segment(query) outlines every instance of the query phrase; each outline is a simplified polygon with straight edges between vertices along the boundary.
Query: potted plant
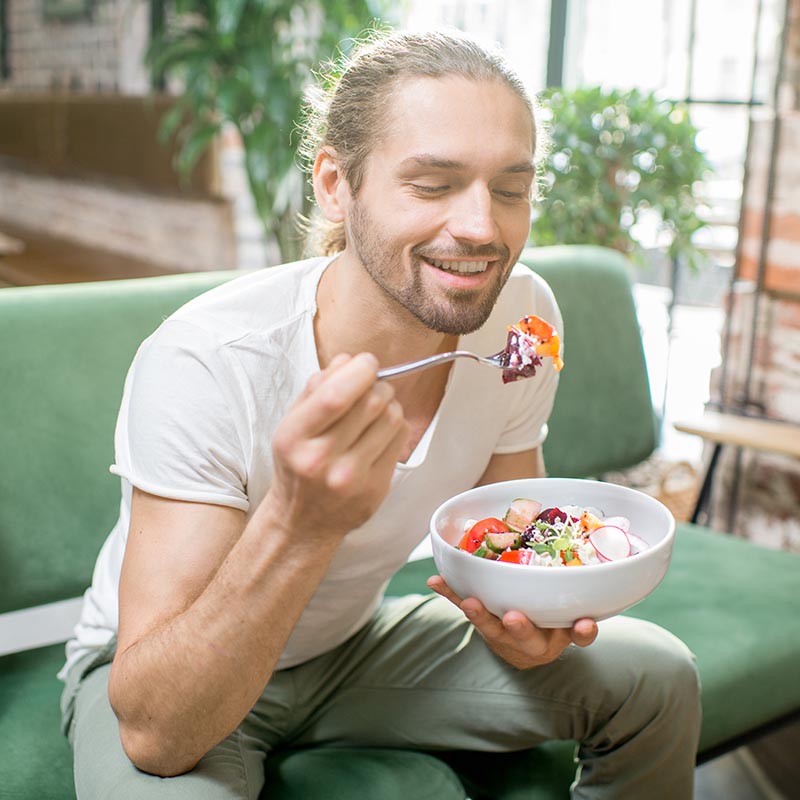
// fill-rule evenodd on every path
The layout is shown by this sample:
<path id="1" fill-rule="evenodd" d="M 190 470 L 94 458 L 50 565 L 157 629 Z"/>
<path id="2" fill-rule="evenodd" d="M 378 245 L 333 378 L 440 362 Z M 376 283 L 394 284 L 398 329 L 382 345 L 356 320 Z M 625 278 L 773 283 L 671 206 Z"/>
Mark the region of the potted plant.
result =
<path id="1" fill-rule="evenodd" d="M 182 88 L 173 109 L 164 117 L 161 132 L 165 140 L 176 134 L 179 147 L 176 167 L 186 175 L 226 124 L 232 124 L 240 135 L 244 151 L 245 169 L 257 212 L 268 236 L 276 238 L 285 261 L 298 257 L 303 247 L 296 222 L 307 203 L 304 179 L 295 162 L 298 138 L 293 129 L 301 114 L 303 94 L 314 68 L 332 56 L 345 39 L 361 30 L 373 18 L 370 0 L 342 0 L 324 4 L 315 0 L 175 0 L 175 13 L 167 16 L 164 28 L 153 37 L 147 59 L 157 85 L 166 78 L 175 79 Z"/>
<path id="2" fill-rule="evenodd" d="M 540 116 L 550 136 L 540 178 L 542 195 L 535 208 L 530 240 L 535 245 L 589 243 L 612 247 L 642 261 L 645 249 L 637 231 L 649 225 L 665 248 L 673 264 L 684 263 L 697 268 L 704 258 L 693 242 L 693 235 L 705 225 L 698 213 L 700 202 L 694 188 L 711 171 L 709 162 L 697 146 L 697 132 L 684 105 L 634 90 L 624 92 L 593 87 L 568 90 L 559 88 L 546 91 L 540 98 Z"/>

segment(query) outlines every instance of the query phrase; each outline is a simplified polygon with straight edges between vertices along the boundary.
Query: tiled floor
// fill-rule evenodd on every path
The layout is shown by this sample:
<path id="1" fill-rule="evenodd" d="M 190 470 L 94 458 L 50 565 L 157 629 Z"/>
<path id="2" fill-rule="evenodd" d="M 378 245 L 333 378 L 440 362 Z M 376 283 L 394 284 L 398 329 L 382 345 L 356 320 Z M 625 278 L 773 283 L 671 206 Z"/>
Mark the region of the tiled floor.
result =
<path id="1" fill-rule="evenodd" d="M 790 800 L 789 796 L 779 791 L 765 776 L 762 769 L 745 748 L 719 758 L 698 768 L 695 773 L 695 800 Z"/>

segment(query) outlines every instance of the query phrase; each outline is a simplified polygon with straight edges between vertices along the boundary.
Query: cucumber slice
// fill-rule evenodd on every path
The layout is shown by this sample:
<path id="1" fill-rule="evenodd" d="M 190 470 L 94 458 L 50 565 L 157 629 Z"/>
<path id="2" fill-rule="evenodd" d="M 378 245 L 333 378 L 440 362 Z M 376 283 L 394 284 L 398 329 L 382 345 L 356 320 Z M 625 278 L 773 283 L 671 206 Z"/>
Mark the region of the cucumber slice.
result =
<path id="1" fill-rule="evenodd" d="M 486 547 L 495 553 L 499 554 L 510 548 L 514 548 L 519 546 L 521 537 L 518 532 L 511 531 L 509 532 L 487 533 L 484 540 Z"/>
<path id="2" fill-rule="evenodd" d="M 518 498 L 512 502 L 503 520 L 512 529 L 518 531 L 523 531 L 534 521 L 541 510 L 542 504 L 538 501 L 522 498 Z"/>
<path id="3" fill-rule="evenodd" d="M 483 545 L 480 545 L 473 553 L 473 555 L 476 556 L 489 559 L 497 559 L 497 554 Z"/>

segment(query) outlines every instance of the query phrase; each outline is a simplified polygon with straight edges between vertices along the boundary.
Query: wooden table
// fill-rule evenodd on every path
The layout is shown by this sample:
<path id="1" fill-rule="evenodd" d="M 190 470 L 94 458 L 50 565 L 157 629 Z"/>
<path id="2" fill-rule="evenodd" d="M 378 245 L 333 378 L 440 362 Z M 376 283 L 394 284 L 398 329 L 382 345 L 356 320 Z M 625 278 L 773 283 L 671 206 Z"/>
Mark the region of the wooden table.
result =
<path id="1" fill-rule="evenodd" d="M 0 231 L 0 257 L 8 255 L 16 255 L 22 253 L 25 249 L 25 243 L 21 240 L 7 235 Z"/>
<path id="2" fill-rule="evenodd" d="M 69 283 L 132 278 L 169 274 L 178 271 L 139 258 L 105 250 L 76 241 L 17 226 L 6 220 L 0 220 L 0 283 L 0 287 Z"/>
<path id="3" fill-rule="evenodd" d="M 714 444 L 691 520 L 696 523 L 701 513 L 709 505 L 713 475 L 723 446 L 728 445 L 800 458 L 800 424 L 786 422 L 732 413 L 707 411 L 700 419 L 676 422 L 674 426 L 678 431 L 696 435 Z"/>

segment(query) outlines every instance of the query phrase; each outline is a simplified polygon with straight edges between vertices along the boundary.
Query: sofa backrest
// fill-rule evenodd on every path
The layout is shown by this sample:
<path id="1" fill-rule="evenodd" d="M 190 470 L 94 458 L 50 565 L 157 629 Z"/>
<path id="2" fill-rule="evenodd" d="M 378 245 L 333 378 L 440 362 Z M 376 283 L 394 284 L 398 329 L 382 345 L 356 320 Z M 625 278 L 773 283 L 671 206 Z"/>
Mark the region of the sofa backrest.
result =
<path id="1" fill-rule="evenodd" d="M 94 560 L 118 513 L 119 480 L 107 471 L 113 460 L 113 433 L 125 375 L 137 347 L 171 312 L 195 295 L 231 277 L 231 271 L 133 280 L 52 286 L 0 289 L 0 613 L 77 596 L 90 584 Z"/>
<path id="2" fill-rule="evenodd" d="M 600 477 L 602 473 L 632 466 L 647 458 L 657 445 L 657 430 L 641 336 L 633 298 L 629 262 L 620 252 L 594 246 L 573 246 L 536 247 L 526 250 L 520 259 L 549 282 L 558 301 L 564 321 L 564 366 L 543 450 L 548 475 L 564 477 Z"/>
<path id="3" fill-rule="evenodd" d="M 138 346 L 172 311 L 194 296 L 236 275 L 233 271 L 129 280 L 0 290 L 0 613 L 78 596 L 88 587 L 95 558 L 118 513 L 119 480 L 107 471 L 113 460 L 113 434 L 126 372 Z M 527 251 L 522 259 L 551 283 L 565 319 L 565 362 L 544 452 L 550 475 L 586 477 L 631 465 L 647 457 L 655 446 L 655 429 L 646 372 L 626 261 L 620 254 L 594 247 L 544 247 Z"/>

